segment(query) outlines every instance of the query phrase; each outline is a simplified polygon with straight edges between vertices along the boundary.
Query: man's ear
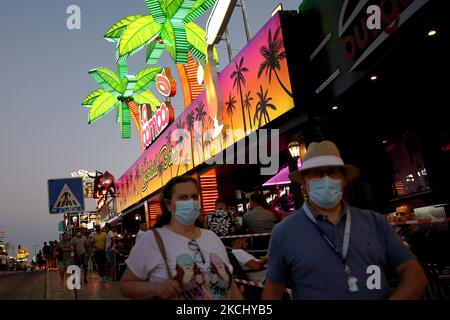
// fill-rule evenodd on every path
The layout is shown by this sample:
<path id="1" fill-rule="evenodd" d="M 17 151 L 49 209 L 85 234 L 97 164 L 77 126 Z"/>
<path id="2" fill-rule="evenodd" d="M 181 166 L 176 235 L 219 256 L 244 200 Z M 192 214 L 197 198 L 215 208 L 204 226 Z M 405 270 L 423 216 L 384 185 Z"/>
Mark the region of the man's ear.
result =
<path id="1" fill-rule="evenodd" d="M 346 185 L 347 187 L 348 182 L 347 178 L 344 176 L 341 181 L 342 187 L 342 189 L 345 189 Z"/>

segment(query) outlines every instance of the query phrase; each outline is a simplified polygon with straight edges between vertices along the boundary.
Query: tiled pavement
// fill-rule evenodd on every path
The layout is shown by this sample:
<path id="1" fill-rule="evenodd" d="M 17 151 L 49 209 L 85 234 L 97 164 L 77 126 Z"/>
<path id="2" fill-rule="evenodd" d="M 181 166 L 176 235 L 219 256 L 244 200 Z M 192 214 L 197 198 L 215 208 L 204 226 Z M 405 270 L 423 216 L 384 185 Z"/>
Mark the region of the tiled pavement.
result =
<path id="1" fill-rule="evenodd" d="M 77 291 L 79 300 L 126 300 L 120 293 L 117 282 L 100 282 L 100 279 L 97 273 L 93 272 L 88 272 L 88 282 L 86 285 L 81 278 L 81 289 Z M 67 288 L 66 283 L 61 281 L 58 270 L 46 270 L 47 281 L 46 300 L 75 300 L 75 296 L 74 291 Z"/>

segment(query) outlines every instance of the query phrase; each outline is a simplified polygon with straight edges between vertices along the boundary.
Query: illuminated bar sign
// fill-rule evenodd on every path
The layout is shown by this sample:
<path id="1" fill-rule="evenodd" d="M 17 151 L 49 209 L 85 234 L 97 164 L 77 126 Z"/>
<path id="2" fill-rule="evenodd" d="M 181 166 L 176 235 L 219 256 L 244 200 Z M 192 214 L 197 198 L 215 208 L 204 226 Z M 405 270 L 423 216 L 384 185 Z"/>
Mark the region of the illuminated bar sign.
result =
<path id="1" fill-rule="evenodd" d="M 151 143 L 140 157 L 121 177 L 117 182 L 117 211 L 121 212 L 163 187 L 171 178 L 181 175 L 195 168 L 222 151 L 294 108 L 292 93 L 291 79 L 289 74 L 280 19 L 280 15 L 276 14 L 268 22 L 219 75 L 219 83 L 223 96 L 223 122 L 225 126 L 221 134 L 215 139 L 211 139 L 214 128 L 213 115 L 216 110 L 209 106 L 204 92 L 185 109 L 175 122 L 170 125 L 154 141 L 151 130 L 143 141 Z M 172 86 L 165 86 L 166 82 L 157 80 L 157 86 L 165 95 L 173 94 Z M 182 136 L 173 135 L 180 129 L 186 133 Z M 160 115 L 161 122 L 166 116 Z M 147 119 L 151 118 L 147 112 Z"/>
<path id="2" fill-rule="evenodd" d="M 148 104 L 143 104 L 139 105 L 139 109 L 141 122 L 141 132 L 143 149 L 147 149 L 151 144 L 174 120 L 174 111 L 171 102 L 167 101 L 162 103 L 160 107 L 156 108 L 155 112 L 152 112 L 152 106 Z M 172 76 L 169 68 L 164 68 L 162 74 L 156 75 L 156 87 L 159 93 L 168 98 L 172 97 L 176 95 L 176 83 Z"/>

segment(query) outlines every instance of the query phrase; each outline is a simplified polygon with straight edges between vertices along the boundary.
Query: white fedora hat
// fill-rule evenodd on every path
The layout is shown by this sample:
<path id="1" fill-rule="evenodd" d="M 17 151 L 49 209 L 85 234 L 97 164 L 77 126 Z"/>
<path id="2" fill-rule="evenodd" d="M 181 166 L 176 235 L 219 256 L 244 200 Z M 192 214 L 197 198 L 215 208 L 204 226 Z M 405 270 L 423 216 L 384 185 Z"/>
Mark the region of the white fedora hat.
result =
<path id="1" fill-rule="evenodd" d="M 360 169 L 354 165 L 344 164 L 337 146 L 332 141 L 325 140 L 319 143 L 315 142 L 310 143 L 307 149 L 301 168 L 297 171 L 290 174 L 289 176 L 293 182 L 300 183 L 302 182 L 302 176 L 304 171 L 315 168 L 326 167 L 342 167 L 346 172 L 346 177 L 348 180 L 352 180 L 358 177 Z"/>

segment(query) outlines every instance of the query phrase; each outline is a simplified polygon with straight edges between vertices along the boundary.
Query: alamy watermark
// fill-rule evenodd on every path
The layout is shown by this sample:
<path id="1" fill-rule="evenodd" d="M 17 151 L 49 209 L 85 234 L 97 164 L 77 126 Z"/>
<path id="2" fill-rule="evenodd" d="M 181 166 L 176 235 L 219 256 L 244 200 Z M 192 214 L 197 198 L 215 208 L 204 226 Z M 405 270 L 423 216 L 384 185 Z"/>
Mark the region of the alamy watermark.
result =
<path id="1" fill-rule="evenodd" d="M 71 274 L 66 281 L 67 288 L 70 290 L 75 290 L 73 289 L 80 290 L 81 288 L 81 279 L 80 281 L 81 270 L 79 266 L 75 265 L 68 266 L 66 273 Z"/>
<path id="2" fill-rule="evenodd" d="M 278 172 L 280 165 L 279 157 L 280 153 L 279 142 L 279 129 L 260 129 L 246 135 L 243 129 L 227 129 L 222 131 L 218 136 L 214 138 L 214 129 L 209 129 L 203 132 L 201 120 L 194 122 L 192 131 L 182 128 L 175 129 L 171 134 L 171 140 L 173 144 L 171 151 L 171 159 L 173 164 L 179 165 L 191 160 L 195 157 L 204 159 L 204 162 L 209 165 L 236 164 L 261 164 L 260 175 L 273 175 Z"/>
<path id="3" fill-rule="evenodd" d="M 368 30 L 382 30 L 382 23 L 385 23 L 384 30 L 386 33 L 390 34 L 394 33 L 397 29 L 399 25 L 400 15 L 400 10 L 395 0 L 390 3 L 390 10 L 385 8 L 388 6 L 386 1 L 382 6 L 376 5 L 372 5 L 368 6 L 366 12 L 368 16 L 366 21 L 366 25 Z"/>
<path id="4" fill-rule="evenodd" d="M 69 30 L 80 30 L 81 28 L 81 8 L 77 5 L 71 5 L 67 7 L 66 12 L 69 16 L 68 16 L 66 21 L 66 25 Z"/>

